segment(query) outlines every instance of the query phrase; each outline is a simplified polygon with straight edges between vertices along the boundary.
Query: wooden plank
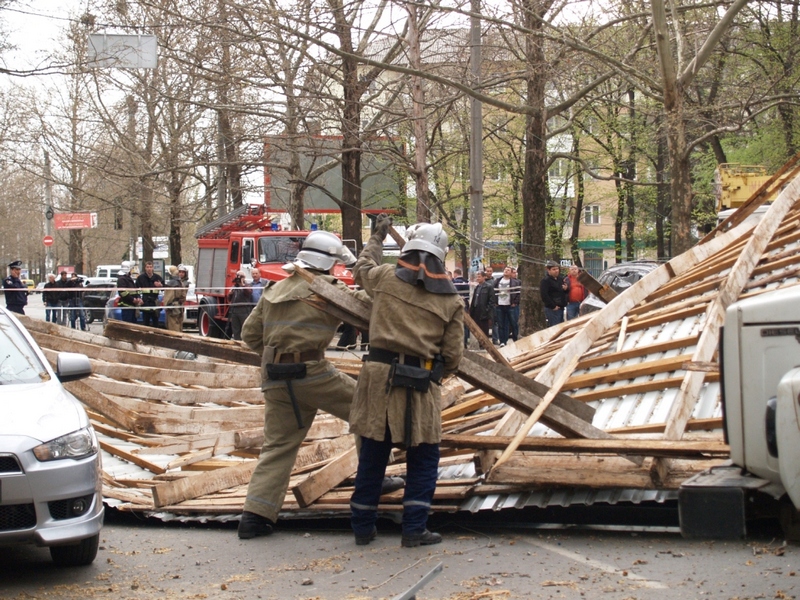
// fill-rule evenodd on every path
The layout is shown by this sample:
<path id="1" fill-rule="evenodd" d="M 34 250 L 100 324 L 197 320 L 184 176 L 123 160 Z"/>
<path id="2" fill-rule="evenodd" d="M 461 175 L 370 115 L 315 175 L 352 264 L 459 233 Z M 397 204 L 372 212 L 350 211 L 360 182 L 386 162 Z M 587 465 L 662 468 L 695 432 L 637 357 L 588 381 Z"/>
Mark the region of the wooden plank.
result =
<path id="1" fill-rule="evenodd" d="M 476 322 L 472 319 L 470 315 L 465 311 L 463 316 L 465 325 L 467 325 L 470 332 L 476 339 L 478 341 L 479 347 L 487 351 L 490 356 L 498 363 L 510 369 L 510 365 L 508 361 L 499 351 L 494 345 L 491 339 L 485 335 Z"/>
<path id="2" fill-rule="evenodd" d="M 110 363 L 105 360 L 91 359 L 92 373 L 119 380 L 139 380 L 152 385 L 156 385 L 167 382 L 182 386 L 194 385 L 215 388 L 244 389 L 260 389 L 261 383 L 261 375 L 257 369 L 242 369 L 238 372 L 222 373 L 190 371 L 182 371 L 157 367 L 135 365 L 124 363 Z"/>
<path id="3" fill-rule="evenodd" d="M 178 503 L 182 501 L 236 486 L 248 483 L 258 461 L 252 460 L 237 465 L 211 471 L 195 476 L 156 485 L 153 489 L 153 501 L 155 509 Z"/>
<path id="4" fill-rule="evenodd" d="M 355 440 L 353 435 L 346 435 L 334 439 L 317 441 L 301 447 L 298 452 L 294 467 L 296 469 L 314 463 L 319 463 L 333 459 L 348 451 L 355 446 Z"/>
<path id="5" fill-rule="evenodd" d="M 91 387 L 101 393 L 134 398 L 167 402 L 178 405 L 185 405 L 205 403 L 213 403 L 223 405 L 228 405 L 241 402 L 247 402 L 253 404 L 264 404 L 263 394 L 260 389 L 253 388 L 245 389 L 192 389 L 170 386 L 156 386 L 139 383 L 131 383 L 93 377 L 87 381 Z"/>
<path id="6" fill-rule="evenodd" d="M 327 465 L 308 476 L 303 482 L 295 486 L 291 490 L 300 506 L 304 508 L 310 505 L 330 490 L 355 473 L 358 467 L 358 458 L 355 447 L 338 456 Z"/>
<path id="7" fill-rule="evenodd" d="M 464 355 L 473 365 L 477 365 L 482 371 L 479 375 L 488 372 L 496 376 L 496 380 L 505 380 L 520 388 L 527 390 L 540 398 L 549 392 L 550 388 L 523 374 L 492 361 L 470 351 L 465 351 Z M 595 413 L 594 409 L 574 400 L 571 396 L 565 393 L 559 393 L 554 397 L 553 404 L 587 422 L 592 422 Z M 464 378 L 474 385 L 491 393 L 494 388 L 487 389 L 475 380 L 476 375 L 470 371 L 473 381 Z M 463 370 L 468 370 L 472 368 L 465 362 Z M 459 367 L 459 374 L 461 377 L 462 367 Z"/>
<path id="8" fill-rule="evenodd" d="M 609 429 L 608 432 L 614 434 L 658 433 L 663 433 L 667 423 L 655 423 L 633 426 L 629 426 L 621 428 Z M 687 423 L 686 430 L 691 431 L 705 430 L 710 431 L 722 428 L 723 424 L 721 416 L 702 419 L 692 419 Z"/>
<path id="9" fill-rule="evenodd" d="M 511 406 L 527 414 L 532 413 L 541 401 L 541 397 L 529 390 L 518 385 L 508 378 L 497 375 L 493 370 L 486 367 L 487 363 L 500 366 L 471 352 L 465 352 L 459 367 L 459 376 L 472 384 L 489 390 L 496 396 Z M 559 433 L 568 437 L 582 437 L 605 438 L 610 436 L 606 433 L 556 404 L 551 404 L 541 417 L 544 423 Z"/>
<path id="10" fill-rule="evenodd" d="M 648 469 L 639 467 L 613 456 L 597 457 L 581 456 L 579 461 L 572 459 L 554 465 L 546 456 L 536 455 L 521 455 L 517 454 L 498 468 L 492 470 L 487 479 L 487 483 L 521 485 L 528 489 L 532 487 L 542 487 L 551 489 L 555 487 L 576 487 L 596 489 L 615 489 L 619 488 L 640 489 L 657 489 L 649 475 Z M 663 483 L 658 489 L 677 489 L 681 483 L 693 475 L 706 469 L 721 464 L 721 460 L 704 460 L 682 461 L 679 467 Z"/>
<path id="11" fill-rule="evenodd" d="M 136 365 L 166 369 L 171 371 L 212 373 L 237 377 L 244 380 L 260 375 L 260 368 L 256 367 L 217 362 L 210 362 L 204 357 L 200 357 L 196 360 L 186 360 L 163 356 L 157 356 L 129 350 L 123 350 L 91 342 L 82 341 L 35 331 L 29 331 L 41 347 L 57 351 L 79 352 L 86 355 L 91 359 L 101 360 L 110 364 L 119 363 L 126 365 Z"/>
<path id="12" fill-rule="evenodd" d="M 618 381 L 629 380 L 644 376 L 671 372 L 682 369 L 683 363 L 691 360 L 692 355 L 685 354 L 677 356 L 661 359 L 642 362 L 609 369 L 604 371 L 597 371 L 571 377 L 567 380 L 562 389 L 580 389 L 595 386 L 602 383 L 612 383 Z"/>
<path id="13" fill-rule="evenodd" d="M 678 338 L 653 344 L 639 346 L 626 350 L 581 359 L 576 367 L 576 370 L 582 370 L 591 368 L 596 366 L 607 365 L 613 363 L 669 351 L 670 350 L 686 348 L 696 345 L 697 340 L 697 336 L 690 336 L 688 337 Z"/>
<path id="14" fill-rule="evenodd" d="M 573 453 L 598 454 L 631 454 L 662 457 L 692 457 L 705 458 L 712 457 L 727 458 L 730 453 L 729 445 L 717 440 L 702 441 L 634 439 L 579 439 L 551 438 L 535 436 L 526 438 L 519 446 L 519 451 Z M 511 437 L 454 434 L 444 434 L 441 443 L 442 448 L 503 449 L 511 443 Z"/>
<path id="15" fill-rule="evenodd" d="M 135 412 L 128 410 L 120 406 L 111 399 L 102 393 L 94 389 L 83 380 L 63 383 L 64 388 L 71 393 L 86 406 L 108 418 L 111 422 L 121 427 L 130 431 L 134 430 L 133 426 L 138 416 Z"/>
<path id="16" fill-rule="evenodd" d="M 578 281 L 582 284 L 594 295 L 607 304 L 609 302 L 618 295 L 614 290 L 607 285 L 602 284 L 593 277 L 587 270 L 579 270 Z"/>
<path id="17" fill-rule="evenodd" d="M 261 357 L 242 344 L 230 341 L 226 343 L 216 342 L 211 342 L 196 336 L 186 336 L 173 332 L 115 320 L 111 319 L 107 322 L 104 328 L 104 334 L 109 338 L 133 343 L 154 344 L 177 351 L 184 351 L 199 355 L 207 356 L 251 366 L 260 366 Z"/>
<path id="18" fill-rule="evenodd" d="M 166 472 L 166 469 L 157 464 L 140 457 L 115 446 L 108 442 L 101 439 L 98 442 L 101 448 L 108 453 L 128 461 L 155 474 L 161 474 Z"/>

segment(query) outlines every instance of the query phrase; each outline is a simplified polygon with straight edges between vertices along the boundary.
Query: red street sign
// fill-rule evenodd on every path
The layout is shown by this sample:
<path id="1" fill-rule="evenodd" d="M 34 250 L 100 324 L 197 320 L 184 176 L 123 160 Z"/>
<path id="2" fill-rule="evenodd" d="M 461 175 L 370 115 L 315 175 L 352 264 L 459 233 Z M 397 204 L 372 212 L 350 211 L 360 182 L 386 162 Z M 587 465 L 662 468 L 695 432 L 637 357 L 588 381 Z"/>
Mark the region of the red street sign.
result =
<path id="1" fill-rule="evenodd" d="M 43 238 L 43 242 L 46 247 L 52 246 L 54 242 L 54 240 L 52 236 L 46 236 Z"/>
<path id="2" fill-rule="evenodd" d="M 70 229 L 97 228 L 97 213 L 57 213 L 54 215 L 55 223 L 56 230 Z"/>

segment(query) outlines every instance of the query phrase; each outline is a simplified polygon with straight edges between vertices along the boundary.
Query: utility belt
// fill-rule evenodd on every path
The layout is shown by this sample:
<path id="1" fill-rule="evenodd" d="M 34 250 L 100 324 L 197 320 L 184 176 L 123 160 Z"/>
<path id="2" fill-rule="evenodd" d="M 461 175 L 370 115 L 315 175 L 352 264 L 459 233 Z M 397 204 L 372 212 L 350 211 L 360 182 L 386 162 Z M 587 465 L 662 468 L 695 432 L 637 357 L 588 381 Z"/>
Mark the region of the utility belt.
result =
<path id="1" fill-rule="evenodd" d="M 411 446 L 411 436 L 413 420 L 412 407 L 413 391 L 427 393 L 431 382 L 438 384 L 442 381 L 444 370 L 444 358 L 439 354 L 433 359 L 423 359 L 417 356 L 394 352 L 371 346 L 368 354 L 362 359 L 368 362 L 378 362 L 390 365 L 386 386 L 386 394 L 393 387 L 401 387 L 406 389 L 406 404 L 404 418 L 404 443 L 407 448 Z"/>
<path id="2" fill-rule="evenodd" d="M 298 402 L 293 390 L 291 381 L 306 378 L 307 368 L 306 362 L 324 360 L 324 351 L 318 350 L 312 350 L 300 352 L 279 352 L 275 347 L 269 347 L 265 349 L 266 357 L 265 366 L 268 378 L 273 381 L 286 381 L 287 388 L 290 398 L 293 410 L 299 429 L 304 428 Z"/>

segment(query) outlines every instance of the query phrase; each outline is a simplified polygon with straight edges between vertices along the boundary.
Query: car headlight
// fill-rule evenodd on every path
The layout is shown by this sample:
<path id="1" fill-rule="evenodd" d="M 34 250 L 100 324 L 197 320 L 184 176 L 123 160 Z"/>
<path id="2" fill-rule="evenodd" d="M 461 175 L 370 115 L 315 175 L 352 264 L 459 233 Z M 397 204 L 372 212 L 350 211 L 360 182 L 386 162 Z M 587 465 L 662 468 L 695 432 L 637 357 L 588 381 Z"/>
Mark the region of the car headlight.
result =
<path id="1" fill-rule="evenodd" d="M 33 450 L 35 457 L 42 462 L 69 458 L 78 459 L 92 455 L 97 452 L 97 444 L 93 429 L 87 427 L 37 446 Z"/>

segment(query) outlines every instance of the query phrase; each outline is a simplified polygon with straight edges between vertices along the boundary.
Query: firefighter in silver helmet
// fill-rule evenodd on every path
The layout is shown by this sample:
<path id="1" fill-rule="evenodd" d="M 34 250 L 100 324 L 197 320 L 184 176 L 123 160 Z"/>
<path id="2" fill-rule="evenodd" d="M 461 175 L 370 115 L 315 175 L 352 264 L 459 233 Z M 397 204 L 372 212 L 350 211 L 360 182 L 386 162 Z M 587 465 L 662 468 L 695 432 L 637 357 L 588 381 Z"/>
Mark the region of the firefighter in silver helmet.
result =
<path id="1" fill-rule="evenodd" d="M 362 437 L 354 494 L 351 498 L 351 520 L 357 545 L 366 545 L 377 536 L 376 522 L 381 482 L 392 448 L 398 446 L 406 450 L 407 475 L 403 502 L 402 547 L 436 544 L 443 538 L 427 529 L 427 520 L 436 484 L 441 436 L 440 385 L 442 376 L 456 371 L 463 352 L 463 302 L 443 265 L 447 249 L 447 236 L 440 224 L 421 223 L 410 227 L 397 265 L 381 265 L 383 242 L 392 221 L 383 215 L 377 221 L 374 233 L 360 255 L 354 270 L 356 281 L 373 299 L 370 327 L 370 350 L 360 374 L 350 415 L 351 431 Z"/>
<path id="2" fill-rule="evenodd" d="M 262 389 L 265 399 L 265 436 L 258 463 L 250 481 L 238 532 L 239 538 L 246 539 L 271 534 L 285 497 L 298 450 L 319 409 L 345 420 L 348 418 L 356 382 L 336 369 L 323 355 L 339 326 L 341 320 L 300 301 L 313 295 L 306 280 L 294 272 L 294 265 L 304 268 L 347 291 L 347 285 L 333 278 L 331 271 L 336 263 L 351 265 L 356 259 L 335 234 L 316 230 L 308 235 L 293 265 L 283 267 L 292 275 L 278 283 L 270 282 L 265 288 L 258 303 L 243 324 L 241 335 L 244 342 L 252 349 L 262 355 Z M 404 483 L 398 478 L 386 484 L 398 488 Z"/>

